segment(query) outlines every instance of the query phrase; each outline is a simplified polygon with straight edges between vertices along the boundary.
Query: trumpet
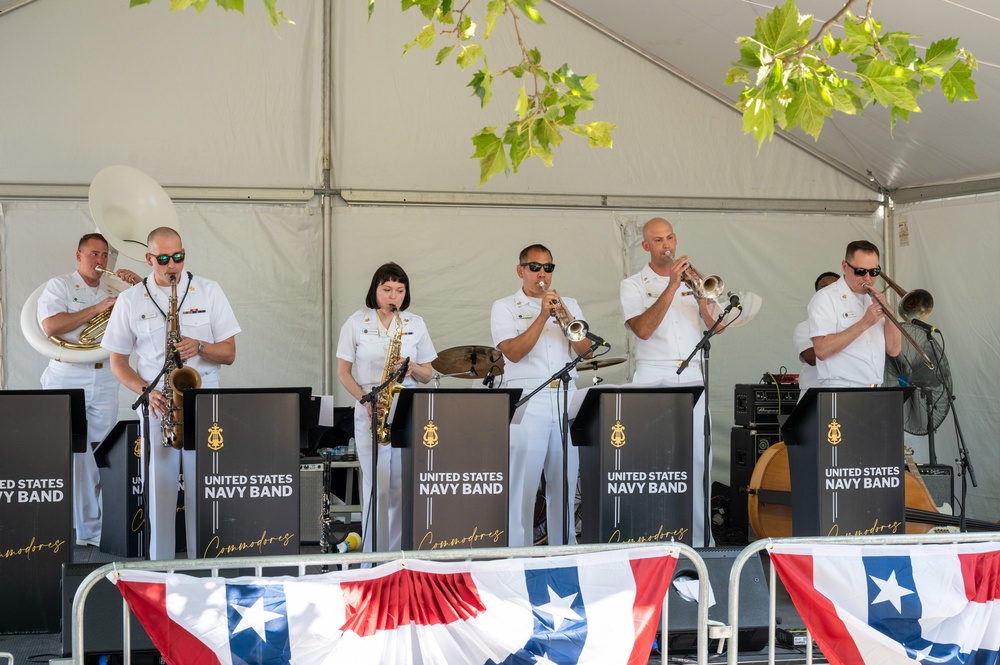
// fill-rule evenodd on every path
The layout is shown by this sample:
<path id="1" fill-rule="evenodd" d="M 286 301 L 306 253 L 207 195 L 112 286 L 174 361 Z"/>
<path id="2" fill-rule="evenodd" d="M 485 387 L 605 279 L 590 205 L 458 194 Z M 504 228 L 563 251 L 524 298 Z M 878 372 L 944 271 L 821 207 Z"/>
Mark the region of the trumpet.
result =
<path id="1" fill-rule="evenodd" d="M 933 298 L 929 292 L 919 289 L 907 293 L 884 273 L 884 272 L 880 275 L 886 282 L 901 298 L 898 308 L 900 315 L 906 320 L 918 319 L 922 320 L 928 316 L 933 308 Z M 866 283 L 862 283 L 862 287 L 879 306 L 888 320 L 898 329 L 902 336 L 917 352 L 929 370 L 935 370 L 935 364 L 924 350 L 902 326 L 892 311 L 888 309 L 875 294 L 872 286 Z"/>
<path id="2" fill-rule="evenodd" d="M 589 330 L 589 326 L 585 321 L 571 317 L 567 311 L 562 306 L 562 302 L 556 299 L 552 299 L 549 304 L 561 306 L 553 314 L 567 339 L 571 342 L 577 342 L 585 339 Z M 539 284 L 543 291 L 546 290 L 546 282 L 542 281 Z"/>
<path id="3" fill-rule="evenodd" d="M 133 285 L 131 283 L 126 281 L 114 272 L 99 265 L 95 267 L 96 272 L 103 274 L 101 279 L 108 278 L 110 283 L 112 283 L 116 280 L 125 286 L 121 289 L 124 290 Z M 122 287 L 115 286 L 116 290 Z"/>
<path id="4" fill-rule="evenodd" d="M 706 276 L 701 273 L 690 263 L 681 276 L 682 281 L 690 288 L 696 299 L 717 299 L 724 291 L 724 280 L 719 276 L 714 274 Z M 671 262 L 675 260 L 672 254 L 668 252 L 667 255 Z"/>

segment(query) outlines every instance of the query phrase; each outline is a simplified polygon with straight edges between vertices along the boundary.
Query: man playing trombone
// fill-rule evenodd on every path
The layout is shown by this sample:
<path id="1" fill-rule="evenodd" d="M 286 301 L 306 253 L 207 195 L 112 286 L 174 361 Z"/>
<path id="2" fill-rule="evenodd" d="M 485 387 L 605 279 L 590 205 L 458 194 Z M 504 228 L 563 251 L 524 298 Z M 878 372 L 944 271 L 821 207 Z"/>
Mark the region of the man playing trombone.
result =
<path id="1" fill-rule="evenodd" d="M 622 281 L 620 285 L 620 299 L 625 326 L 637 336 L 635 347 L 636 369 L 632 383 L 645 384 L 665 381 L 678 385 L 704 385 L 700 356 L 694 357 L 686 369 L 678 375 L 677 370 L 681 363 L 696 347 L 701 339 L 701 324 L 711 327 L 722 310 L 712 298 L 696 298 L 692 288 L 685 283 L 685 275 L 693 269 L 688 255 L 674 258 L 678 241 L 672 226 L 666 219 L 656 217 L 647 221 L 643 227 L 642 247 L 649 253 L 650 261 L 640 272 Z M 695 405 L 693 416 L 692 542 L 695 547 L 708 546 L 711 542 L 711 534 L 704 533 L 706 503 L 703 479 L 705 467 L 704 424 L 707 396 L 703 394 Z M 706 464 L 711 468 L 711 454 Z"/>
<path id="2" fill-rule="evenodd" d="M 883 381 L 886 355 L 894 357 L 900 353 L 902 344 L 901 330 L 893 318 L 886 326 L 887 317 L 892 314 L 882 295 L 873 288 L 874 282 L 881 272 L 879 250 L 873 243 L 859 239 L 848 244 L 842 266 L 843 275 L 839 280 L 815 293 L 808 306 L 809 327 L 815 353 L 819 385 L 825 387 L 878 387 Z"/>
<path id="3" fill-rule="evenodd" d="M 527 394 L 577 356 L 590 351 L 591 341 L 586 338 L 571 342 L 564 333 L 564 323 L 584 319 L 575 299 L 561 297 L 551 286 L 555 267 L 550 250 L 536 243 L 521 251 L 516 271 L 523 284 L 514 295 L 495 301 L 491 314 L 491 330 L 494 343 L 505 359 L 503 388 L 522 388 Z M 538 486 L 544 469 L 548 539 L 549 545 L 575 544 L 575 528 L 570 528 L 564 539 L 563 510 L 563 475 L 561 384 L 557 379 L 530 398 L 520 422 L 510 426 L 509 546 L 530 546 L 533 541 L 533 509 Z M 569 442 L 566 469 L 570 493 L 576 489 L 579 466 L 578 451 Z M 569 385 L 569 401 L 576 389 L 572 380 Z M 574 381 L 577 373 L 574 369 L 571 374 Z"/>

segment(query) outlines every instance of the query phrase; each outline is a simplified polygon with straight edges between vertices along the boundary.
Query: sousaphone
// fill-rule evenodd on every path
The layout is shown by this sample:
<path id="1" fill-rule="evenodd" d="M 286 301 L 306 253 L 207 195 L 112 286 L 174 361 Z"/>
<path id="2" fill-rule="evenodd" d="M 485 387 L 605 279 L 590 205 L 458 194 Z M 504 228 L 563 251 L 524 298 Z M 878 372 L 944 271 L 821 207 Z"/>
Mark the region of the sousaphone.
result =
<path id="1" fill-rule="evenodd" d="M 109 272 L 114 267 L 118 252 L 138 262 L 145 262 L 146 238 L 151 231 L 160 227 L 169 227 L 179 232 L 179 222 L 176 210 L 170 198 L 158 183 L 145 173 L 124 165 L 112 165 L 101 170 L 92 181 L 88 195 L 89 207 L 97 229 L 107 239 L 111 253 Z M 65 362 L 80 363 L 94 363 L 107 359 L 110 353 L 100 346 L 100 341 L 83 343 L 50 338 L 43 331 L 37 316 L 37 302 L 46 284 L 42 284 L 27 299 L 21 310 L 21 328 L 26 339 L 35 350 L 48 357 Z M 101 280 L 119 292 L 123 289 L 111 276 Z"/>

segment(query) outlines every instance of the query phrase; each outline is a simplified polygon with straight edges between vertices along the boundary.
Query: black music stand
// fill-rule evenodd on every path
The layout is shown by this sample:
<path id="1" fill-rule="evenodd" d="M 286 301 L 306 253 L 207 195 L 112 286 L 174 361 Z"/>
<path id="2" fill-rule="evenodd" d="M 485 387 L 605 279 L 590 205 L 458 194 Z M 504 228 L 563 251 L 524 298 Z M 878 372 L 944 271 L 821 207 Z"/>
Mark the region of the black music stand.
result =
<path id="1" fill-rule="evenodd" d="M 58 633 L 62 600 L 60 586 L 62 566 L 70 561 L 72 546 L 72 452 L 85 452 L 88 443 L 85 398 L 83 389 L 0 391 L 0 468 L 4 469 L 0 481 L 0 551 L 5 553 L 0 562 L 0 634 Z"/>
<path id="2" fill-rule="evenodd" d="M 782 424 L 782 432 L 787 445 L 790 470 L 793 536 L 882 535 L 904 532 L 905 514 L 902 404 L 913 394 L 914 388 L 887 387 L 883 388 L 810 388 L 801 398 L 792 413 Z"/>
<path id="3" fill-rule="evenodd" d="M 499 547 L 508 545 L 509 465 L 509 424 L 521 389 L 457 389 L 407 388 L 398 393 L 392 421 L 392 446 L 402 448 L 404 514 L 402 522 L 402 549 L 435 549 Z"/>
<path id="4" fill-rule="evenodd" d="M 300 499 L 299 451 L 307 434 L 310 388 L 278 388 L 249 389 L 190 389 L 184 391 L 184 449 L 196 451 L 196 478 L 184 480 L 195 483 L 197 503 L 185 509 L 197 511 L 195 551 L 198 557 L 255 556 L 299 553 Z"/>
<path id="5" fill-rule="evenodd" d="M 693 488 L 701 479 L 693 477 L 693 446 L 702 442 L 693 442 L 693 409 L 703 390 L 701 386 L 669 387 L 637 387 L 603 386 L 578 391 L 585 394 L 572 426 L 573 442 L 579 448 L 582 495 L 586 497 L 581 506 L 583 528 L 580 543 L 650 542 L 674 540 L 692 545 Z"/>

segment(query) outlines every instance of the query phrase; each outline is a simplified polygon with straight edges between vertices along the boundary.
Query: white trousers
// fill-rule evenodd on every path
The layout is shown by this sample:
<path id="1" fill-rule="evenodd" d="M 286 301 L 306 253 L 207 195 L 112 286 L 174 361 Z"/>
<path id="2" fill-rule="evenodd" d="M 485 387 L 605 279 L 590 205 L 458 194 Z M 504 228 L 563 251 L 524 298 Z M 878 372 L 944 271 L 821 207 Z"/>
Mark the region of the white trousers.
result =
<path id="1" fill-rule="evenodd" d="M 119 383 L 110 370 L 110 365 L 105 361 L 103 369 L 83 368 L 73 365 L 51 363 L 42 374 L 41 385 L 43 389 L 84 389 L 87 423 L 87 448 L 85 452 L 73 454 L 73 523 L 77 541 L 99 541 L 101 534 L 100 476 L 93 452 L 93 446 L 101 442 L 110 431 L 117 419 Z"/>
<path id="2" fill-rule="evenodd" d="M 402 518 L 402 474 L 401 449 L 387 445 L 377 446 L 377 490 L 376 541 L 377 551 L 397 551 L 401 549 Z M 355 440 L 361 475 L 361 493 L 363 552 L 372 552 L 372 464 L 374 455 L 371 432 L 371 422 L 364 405 L 355 402 Z"/>
<path id="3" fill-rule="evenodd" d="M 704 484 L 704 471 L 706 467 L 704 438 L 707 397 L 703 392 L 694 407 L 693 418 L 692 456 L 693 462 L 692 485 L 692 543 L 694 547 L 705 547 L 714 545 L 710 532 L 706 543 L 704 526 L 706 511 L 706 502 Z M 641 384 L 667 381 L 677 385 L 703 383 L 700 365 L 692 363 L 681 375 L 676 374 L 677 363 L 644 363 L 638 360 L 633 383 Z M 707 464 L 710 471 L 712 463 L 712 453 L 709 449 Z"/>
<path id="4" fill-rule="evenodd" d="M 563 448 L 561 435 L 562 409 L 561 389 L 544 388 L 527 402 L 525 412 L 519 424 L 512 424 L 510 428 L 509 491 L 509 547 L 531 546 L 534 541 L 534 509 L 538 488 L 543 472 L 546 480 L 545 489 L 548 542 L 552 545 L 567 544 L 564 534 Z M 567 432 L 568 457 L 566 471 L 571 495 L 575 497 L 579 467 L 579 455 Z M 518 380 L 509 382 L 503 386 L 530 390 L 537 386 L 537 382 Z M 570 510 L 568 537 L 568 544 L 576 544 L 575 518 Z M 570 402 L 576 389 L 571 389 L 568 398 Z"/>
<path id="5" fill-rule="evenodd" d="M 196 482 L 196 450 L 179 450 L 162 444 L 163 439 L 159 418 L 150 413 L 149 422 L 150 434 L 149 441 L 151 453 L 149 468 L 150 535 L 149 560 L 163 560 L 176 558 L 176 517 L 178 509 L 177 502 L 181 471 L 185 481 L 183 485 L 184 505 L 183 509 L 187 554 L 187 558 L 198 558 L 196 533 L 197 511 Z M 202 376 L 202 388 L 217 388 L 219 384 L 219 373 Z M 137 411 L 141 423 L 142 413 L 141 405 Z M 145 460 L 142 460 L 142 471 L 145 472 Z"/>

